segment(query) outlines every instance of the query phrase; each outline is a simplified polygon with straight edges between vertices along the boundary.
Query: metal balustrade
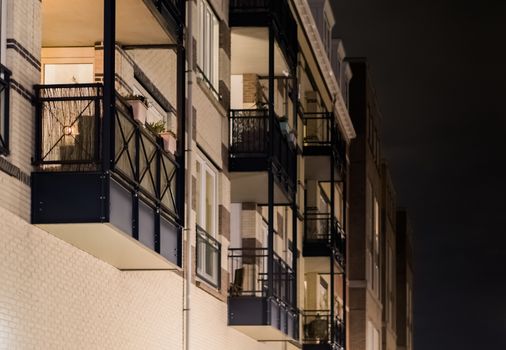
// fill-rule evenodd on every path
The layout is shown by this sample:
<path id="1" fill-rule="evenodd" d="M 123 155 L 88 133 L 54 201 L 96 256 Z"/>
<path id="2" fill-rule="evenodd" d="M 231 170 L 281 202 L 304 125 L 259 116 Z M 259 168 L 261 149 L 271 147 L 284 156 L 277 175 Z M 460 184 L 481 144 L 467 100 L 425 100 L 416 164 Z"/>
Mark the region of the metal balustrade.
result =
<path id="1" fill-rule="evenodd" d="M 317 211 L 306 208 L 304 216 L 304 248 L 312 247 L 312 253 L 309 255 L 326 255 L 328 251 L 333 254 L 340 265 L 344 267 L 345 265 L 345 259 L 346 239 L 345 234 L 338 220 L 329 213 L 321 213 Z"/>
<path id="2" fill-rule="evenodd" d="M 273 272 L 272 276 L 273 282 L 273 290 L 269 294 L 268 285 L 268 248 L 231 248 L 229 251 L 229 270 L 232 275 L 229 290 L 229 296 L 234 297 L 247 296 L 262 297 L 266 297 L 270 296 L 287 306 L 295 307 L 294 293 L 295 274 L 292 269 L 278 254 L 274 253 L 273 258 Z"/>
<path id="3" fill-rule="evenodd" d="M 268 109 L 243 109 L 241 110 L 230 110 L 230 147 L 229 152 L 231 159 L 238 160 L 260 160 L 265 161 L 272 158 L 269 157 L 271 142 L 273 149 L 273 155 L 272 160 L 275 166 L 274 168 L 281 181 L 288 188 L 293 189 L 296 181 L 296 175 L 294 171 L 295 151 L 282 131 L 277 116 L 274 123 L 274 130 L 270 133 L 269 126 L 269 113 Z M 268 167 L 264 161 L 264 170 L 267 170 Z"/>
<path id="4" fill-rule="evenodd" d="M 220 287 L 221 277 L 221 244 L 201 227 L 197 225 L 196 228 L 196 254 L 197 276 L 212 285 L 218 288 Z"/>
<path id="5" fill-rule="evenodd" d="M 338 317 L 334 317 L 334 320 L 331 319 L 331 314 L 330 310 L 306 310 L 302 313 L 303 335 L 303 344 L 329 344 L 331 349 L 341 350 L 345 348 L 345 331 L 344 322 Z"/>
<path id="6" fill-rule="evenodd" d="M 173 216 L 177 216 L 176 195 L 176 173 L 178 166 L 173 156 L 164 151 L 160 140 L 133 119 L 130 106 L 118 95 L 116 99 L 116 106 L 112 130 L 107 131 L 102 129 L 103 109 L 103 88 L 101 84 L 69 84 L 65 85 L 35 85 L 36 101 L 36 149 L 34 163 L 42 172 L 80 172 L 101 171 L 102 155 L 102 144 L 114 139 L 114 149 L 110 155 L 113 176 L 121 181 L 123 185 L 137 191 Z"/>

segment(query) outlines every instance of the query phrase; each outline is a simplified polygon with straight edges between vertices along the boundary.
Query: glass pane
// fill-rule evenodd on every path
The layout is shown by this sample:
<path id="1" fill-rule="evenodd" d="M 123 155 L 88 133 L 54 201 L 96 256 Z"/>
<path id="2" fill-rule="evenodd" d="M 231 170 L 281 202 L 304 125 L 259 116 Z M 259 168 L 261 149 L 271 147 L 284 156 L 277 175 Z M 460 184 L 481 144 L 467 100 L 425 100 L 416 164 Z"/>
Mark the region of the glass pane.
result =
<path id="1" fill-rule="evenodd" d="M 215 202 L 214 176 L 208 171 L 206 171 L 206 196 L 205 201 L 206 209 L 205 207 L 206 213 L 206 230 L 209 234 L 214 235 L 214 200 Z"/>
<path id="2" fill-rule="evenodd" d="M 44 64 L 44 84 L 63 84 L 86 83 L 93 83 L 94 79 L 93 64 Z"/>
<path id="3" fill-rule="evenodd" d="M 196 216 L 197 224 L 202 227 L 204 227 L 202 216 L 201 206 L 202 200 L 201 196 L 202 182 L 201 177 L 202 179 L 202 166 L 200 162 L 196 162 L 197 179 L 196 184 L 196 188 L 194 189 L 197 203 L 196 204 Z"/>

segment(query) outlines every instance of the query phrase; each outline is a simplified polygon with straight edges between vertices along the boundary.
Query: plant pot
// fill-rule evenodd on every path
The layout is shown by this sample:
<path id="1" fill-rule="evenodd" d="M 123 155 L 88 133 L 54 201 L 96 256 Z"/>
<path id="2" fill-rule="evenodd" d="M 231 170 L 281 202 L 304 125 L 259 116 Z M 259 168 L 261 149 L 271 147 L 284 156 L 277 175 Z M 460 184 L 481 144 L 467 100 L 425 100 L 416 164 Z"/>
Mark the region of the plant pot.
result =
<path id="1" fill-rule="evenodd" d="M 289 142 L 292 146 L 294 148 L 296 148 L 297 144 L 297 133 L 293 130 L 292 130 L 288 133 L 287 138 Z"/>
<path id="2" fill-rule="evenodd" d="M 288 121 L 280 121 L 280 127 L 283 134 L 284 135 L 288 135 L 290 131 L 290 127 Z"/>
<path id="3" fill-rule="evenodd" d="M 170 132 L 164 132 L 159 134 L 163 141 L 164 149 L 165 151 L 170 153 L 175 154 L 177 149 L 177 140 L 174 134 Z"/>
<path id="4" fill-rule="evenodd" d="M 148 108 L 144 102 L 140 100 L 127 100 L 128 103 L 132 108 L 134 120 L 144 125 L 146 121 Z"/>

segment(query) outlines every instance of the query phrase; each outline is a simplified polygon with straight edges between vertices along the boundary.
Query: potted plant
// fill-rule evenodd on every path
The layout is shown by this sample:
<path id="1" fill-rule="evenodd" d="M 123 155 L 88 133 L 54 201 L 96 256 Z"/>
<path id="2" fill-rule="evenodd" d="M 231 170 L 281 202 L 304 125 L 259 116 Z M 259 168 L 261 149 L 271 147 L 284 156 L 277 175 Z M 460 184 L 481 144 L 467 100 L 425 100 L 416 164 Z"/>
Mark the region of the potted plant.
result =
<path id="1" fill-rule="evenodd" d="M 170 153 L 175 154 L 177 147 L 177 140 L 176 136 L 174 132 L 170 130 L 166 130 L 166 126 L 164 120 L 159 120 L 161 121 L 150 123 L 146 123 L 147 128 L 154 134 L 162 138 L 165 151 Z"/>
<path id="2" fill-rule="evenodd" d="M 141 95 L 136 95 L 132 94 L 125 97 L 127 102 L 132 108 L 133 115 L 134 119 L 141 124 L 145 124 L 147 117 L 147 113 L 149 106 L 147 98 Z"/>

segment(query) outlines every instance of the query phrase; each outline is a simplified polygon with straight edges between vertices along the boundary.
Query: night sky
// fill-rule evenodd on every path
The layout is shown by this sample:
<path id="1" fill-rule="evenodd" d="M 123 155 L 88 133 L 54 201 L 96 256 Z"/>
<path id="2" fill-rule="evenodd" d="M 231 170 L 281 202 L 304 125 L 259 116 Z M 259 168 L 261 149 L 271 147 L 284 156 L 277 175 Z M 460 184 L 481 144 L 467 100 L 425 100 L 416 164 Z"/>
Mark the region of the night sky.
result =
<path id="1" fill-rule="evenodd" d="M 504 170 L 506 159 L 506 0 L 331 0 L 336 13 L 335 37 L 343 38 L 348 56 L 366 56 L 369 60 L 383 118 L 383 149 L 392 169 L 399 205 L 408 207 L 415 232 L 415 350 L 506 350 L 506 191 Z"/>

